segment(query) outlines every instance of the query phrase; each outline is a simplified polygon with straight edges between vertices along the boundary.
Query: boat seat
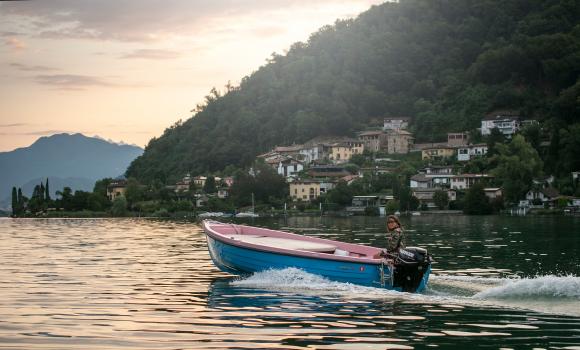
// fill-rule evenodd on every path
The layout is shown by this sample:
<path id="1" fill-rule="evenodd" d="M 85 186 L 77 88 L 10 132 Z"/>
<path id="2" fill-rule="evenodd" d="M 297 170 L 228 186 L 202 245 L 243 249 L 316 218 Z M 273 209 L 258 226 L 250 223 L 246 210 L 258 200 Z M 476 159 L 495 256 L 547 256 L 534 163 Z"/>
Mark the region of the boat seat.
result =
<path id="1" fill-rule="evenodd" d="M 298 250 L 317 252 L 333 253 L 338 248 L 334 245 L 323 243 L 290 239 L 284 238 L 250 235 L 227 235 L 228 238 L 248 243 L 270 247 L 283 249 Z"/>

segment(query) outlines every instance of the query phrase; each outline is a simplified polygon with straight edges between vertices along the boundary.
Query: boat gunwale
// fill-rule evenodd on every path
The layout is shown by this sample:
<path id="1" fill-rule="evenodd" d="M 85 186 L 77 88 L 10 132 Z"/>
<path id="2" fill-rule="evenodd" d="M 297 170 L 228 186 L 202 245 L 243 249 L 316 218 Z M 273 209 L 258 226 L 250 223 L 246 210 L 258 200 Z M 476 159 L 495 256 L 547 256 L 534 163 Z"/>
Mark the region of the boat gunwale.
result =
<path id="1" fill-rule="evenodd" d="M 224 225 L 240 226 L 254 228 L 252 226 L 224 223 L 212 220 L 203 220 L 203 226 L 205 234 L 225 244 L 247 249 L 264 252 L 283 255 L 321 260 L 360 263 L 372 265 L 381 265 L 382 258 L 376 258 L 344 256 L 303 250 L 284 249 L 246 242 L 241 241 L 229 238 L 224 234 L 218 232 L 210 226 L 212 223 Z M 299 235 L 294 233 L 276 230 L 264 229 L 282 233 L 291 237 L 294 236 L 306 237 L 308 240 L 312 239 L 313 241 L 320 240 L 327 242 L 335 242 L 341 244 L 351 245 L 380 250 L 380 248 L 349 243 L 329 240 L 306 236 Z"/>

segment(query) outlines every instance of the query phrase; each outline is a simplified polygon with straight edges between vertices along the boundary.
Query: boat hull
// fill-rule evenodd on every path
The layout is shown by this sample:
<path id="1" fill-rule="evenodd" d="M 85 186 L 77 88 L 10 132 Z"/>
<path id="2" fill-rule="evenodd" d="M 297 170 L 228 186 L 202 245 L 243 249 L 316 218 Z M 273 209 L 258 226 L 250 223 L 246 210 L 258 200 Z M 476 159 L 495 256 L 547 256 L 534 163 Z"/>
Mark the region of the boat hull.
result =
<path id="1" fill-rule="evenodd" d="M 334 281 L 350 283 L 360 285 L 384 288 L 393 290 L 402 291 L 402 288 L 392 286 L 393 266 L 385 264 L 370 263 L 323 259 L 271 252 L 245 247 L 236 246 L 206 234 L 209 253 L 214 263 L 220 270 L 230 273 L 244 275 L 271 269 L 297 268 L 309 273 L 319 275 Z M 424 273 L 421 281 L 414 292 L 419 292 L 425 289 L 430 271 L 430 266 Z"/>

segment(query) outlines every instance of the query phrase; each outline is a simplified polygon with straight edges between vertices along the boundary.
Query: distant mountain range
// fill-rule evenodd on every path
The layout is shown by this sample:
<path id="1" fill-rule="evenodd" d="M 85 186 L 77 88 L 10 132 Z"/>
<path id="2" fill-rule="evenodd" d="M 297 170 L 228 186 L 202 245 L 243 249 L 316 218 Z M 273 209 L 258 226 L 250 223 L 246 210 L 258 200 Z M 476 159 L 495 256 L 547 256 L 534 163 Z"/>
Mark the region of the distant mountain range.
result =
<path id="1" fill-rule="evenodd" d="M 90 137 L 78 134 L 58 134 L 40 138 L 29 147 L 19 148 L 10 152 L 0 152 L 0 205 L 0 209 L 9 207 L 12 187 L 21 187 L 25 196 L 30 196 L 35 185 L 48 178 L 52 197 L 56 192 L 67 186 L 75 190 L 92 190 L 96 180 L 107 177 L 117 177 L 124 174 L 127 167 L 134 159 L 143 153 L 143 149 L 139 147 L 125 144 L 119 144 L 96 137 Z"/>

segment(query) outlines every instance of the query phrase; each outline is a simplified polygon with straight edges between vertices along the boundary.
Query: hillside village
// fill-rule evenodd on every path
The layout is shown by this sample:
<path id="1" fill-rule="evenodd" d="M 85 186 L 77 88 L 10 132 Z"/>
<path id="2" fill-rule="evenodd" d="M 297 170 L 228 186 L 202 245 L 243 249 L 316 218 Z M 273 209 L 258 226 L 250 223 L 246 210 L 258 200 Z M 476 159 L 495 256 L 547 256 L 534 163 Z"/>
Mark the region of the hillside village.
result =
<path id="1" fill-rule="evenodd" d="M 280 145 L 267 152 L 257 156 L 256 162 L 267 165 L 285 180 L 287 186 L 288 204 L 294 207 L 303 206 L 322 209 L 321 199 L 341 184 L 349 186 L 369 178 L 384 176 L 398 176 L 402 164 L 413 162 L 417 168 L 414 174 L 409 174 L 406 186 L 410 190 L 411 204 L 403 209 L 400 205 L 398 195 L 392 188 L 375 193 L 353 193 L 349 202 L 343 209 L 354 214 L 375 213 L 368 208 L 377 209 L 382 214 L 387 210 L 399 210 L 462 209 L 457 200 L 463 198 L 469 189 L 478 183 L 490 203 L 494 203 L 497 210 L 504 208 L 503 189 L 492 174 L 484 172 L 473 172 L 467 165 L 471 161 L 487 156 L 489 147 L 484 141 L 494 132 L 502 135 L 508 141 L 525 127 L 539 125 L 536 120 L 523 120 L 514 112 L 499 111 L 489 114 L 481 120 L 481 127 L 476 136 L 465 132 L 448 133 L 446 141 L 427 143 L 415 143 L 415 139 L 409 129 L 412 119 L 408 117 L 396 117 L 384 118 L 382 126 L 360 132 L 352 137 L 316 137 L 302 144 Z M 220 177 L 209 175 L 192 177 L 189 173 L 178 182 L 168 187 L 179 197 L 183 198 L 194 189 L 194 206 L 200 210 L 211 209 L 206 205 L 210 199 L 226 200 L 230 195 L 230 190 L 235 181 L 233 176 Z M 553 177 L 547 177 L 526 185 L 531 189 L 518 203 L 504 203 L 514 210 L 524 213 L 534 208 L 563 206 L 575 211 L 580 205 L 580 199 L 569 196 L 562 196 L 552 185 Z M 127 181 L 121 180 L 109 184 L 108 195 L 110 200 L 123 193 Z M 577 181 L 578 172 L 574 174 L 574 181 Z"/>

